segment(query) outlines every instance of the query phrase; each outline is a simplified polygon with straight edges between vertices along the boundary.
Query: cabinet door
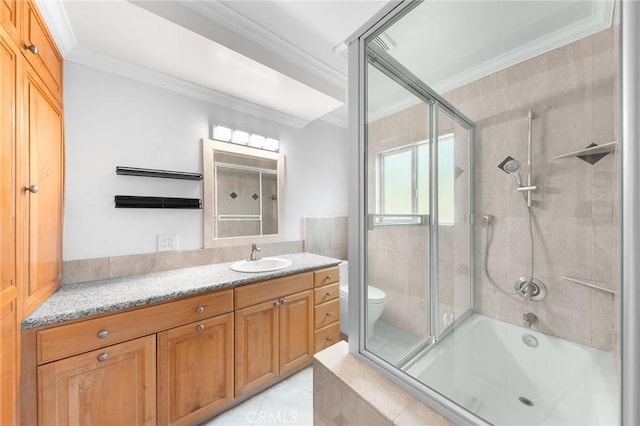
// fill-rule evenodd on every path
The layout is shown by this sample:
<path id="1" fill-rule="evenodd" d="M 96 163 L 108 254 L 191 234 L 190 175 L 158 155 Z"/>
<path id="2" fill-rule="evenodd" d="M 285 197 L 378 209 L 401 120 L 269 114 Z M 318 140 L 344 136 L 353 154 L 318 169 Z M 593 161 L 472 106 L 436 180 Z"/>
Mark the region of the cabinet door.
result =
<path id="1" fill-rule="evenodd" d="M 17 425 L 16 416 L 18 361 L 18 335 L 16 331 L 17 323 L 17 299 L 0 305 L 0 425 Z"/>
<path id="2" fill-rule="evenodd" d="M 38 367 L 38 425 L 156 425 L 156 335 L 152 335 L 50 363 Z"/>
<path id="3" fill-rule="evenodd" d="M 22 190 L 21 199 L 26 211 L 22 213 L 29 221 L 22 227 L 29 230 L 26 238 L 28 261 L 28 276 L 23 293 L 23 314 L 27 315 L 58 288 L 61 276 L 61 241 L 64 174 L 63 161 L 63 117 L 61 108 L 46 90 L 30 66 L 25 64 L 25 80 L 23 94 L 23 134 L 21 150 L 21 187 L 32 187 L 33 192 Z"/>
<path id="4" fill-rule="evenodd" d="M 266 384 L 277 377 L 279 372 L 278 353 L 278 309 L 274 302 L 270 301 L 235 311 L 235 353 L 236 359 L 235 382 L 235 395 L 238 396 L 262 386 Z"/>
<path id="5" fill-rule="evenodd" d="M 166 331 L 158 334 L 158 381 L 159 385 L 158 402 L 158 419 L 160 425 L 173 424 L 191 424 L 210 417 L 212 412 L 232 400 L 234 395 L 233 370 L 233 313 L 219 316 Z"/>
<path id="6" fill-rule="evenodd" d="M 314 353 L 313 332 L 313 293 L 310 289 L 282 299 L 279 311 L 280 353 L 280 375 L 300 367 L 308 363 L 311 359 Z"/>

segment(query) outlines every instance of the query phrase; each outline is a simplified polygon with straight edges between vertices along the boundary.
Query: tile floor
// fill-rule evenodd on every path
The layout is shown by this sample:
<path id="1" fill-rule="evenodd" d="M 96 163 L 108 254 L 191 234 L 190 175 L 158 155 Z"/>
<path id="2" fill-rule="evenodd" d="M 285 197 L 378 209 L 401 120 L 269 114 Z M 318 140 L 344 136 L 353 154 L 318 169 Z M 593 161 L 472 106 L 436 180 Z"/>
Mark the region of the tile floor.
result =
<path id="1" fill-rule="evenodd" d="M 309 366 L 298 373 L 245 401 L 239 405 L 202 424 L 201 426 L 257 426 L 280 425 L 313 426 L 313 367 Z"/>

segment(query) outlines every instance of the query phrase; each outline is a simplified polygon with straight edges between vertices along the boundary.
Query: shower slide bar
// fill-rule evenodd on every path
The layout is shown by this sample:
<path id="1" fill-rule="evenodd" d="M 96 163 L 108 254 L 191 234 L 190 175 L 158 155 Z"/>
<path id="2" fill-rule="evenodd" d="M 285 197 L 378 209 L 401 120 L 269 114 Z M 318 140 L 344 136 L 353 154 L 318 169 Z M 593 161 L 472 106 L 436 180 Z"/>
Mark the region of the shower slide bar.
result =
<path id="1" fill-rule="evenodd" d="M 367 214 L 367 229 L 372 231 L 374 227 L 385 226 L 429 226 L 430 220 L 430 215 L 396 214 Z"/>

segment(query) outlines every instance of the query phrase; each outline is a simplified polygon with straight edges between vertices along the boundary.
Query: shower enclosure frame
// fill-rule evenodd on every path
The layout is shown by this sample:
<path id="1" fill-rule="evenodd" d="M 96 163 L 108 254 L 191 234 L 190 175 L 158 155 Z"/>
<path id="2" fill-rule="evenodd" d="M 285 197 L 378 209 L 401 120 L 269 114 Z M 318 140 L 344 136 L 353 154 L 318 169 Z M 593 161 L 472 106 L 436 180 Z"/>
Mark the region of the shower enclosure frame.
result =
<path id="1" fill-rule="evenodd" d="M 635 402 L 640 395 L 640 369 L 636 360 L 640 358 L 640 262 L 640 226 L 636 223 L 640 210 L 640 145 L 640 123 L 637 119 L 640 113 L 640 2 L 622 0 L 616 4 L 621 7 L 620 35 L 619 100 L 620 107 L 618 157 L 620 174 L 619 195 L 619 254 L 620 326 L 619 349 L 621 397 L 620 401 L 621 425 L 640 424 L 640 406 Z M 490 424 L 481 418 L 469 412 L 434 390 L 366 351 L 364 332 L 366 328 L 365 308 L 366 298 L 362 279 L 365 275 L 366 191 L 365 139 L 366 135 L 365 98 L 366 39 L 382 28 L 392 24 L 422 2 L 422 0 L 393 1 L 382 9 L 347 40 L 349 65 L 348 94 L 349 122 L 349 194 L 349 257 L 351 266 L 349 270 L 349 307 L 349 352 L 378 371 L 394 383 L 456 424 Z"/>

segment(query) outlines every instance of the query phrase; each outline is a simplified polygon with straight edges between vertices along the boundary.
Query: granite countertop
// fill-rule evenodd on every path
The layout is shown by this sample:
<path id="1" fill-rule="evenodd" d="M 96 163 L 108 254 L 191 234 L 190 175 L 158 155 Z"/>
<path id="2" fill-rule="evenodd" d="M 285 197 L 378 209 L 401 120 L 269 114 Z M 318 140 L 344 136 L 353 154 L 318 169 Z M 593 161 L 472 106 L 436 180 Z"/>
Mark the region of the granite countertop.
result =
<path id="1" fill-rule="evenodd" d="M 233 262 L 194 267 L 105 280 L 63 285 L 21 324 L 22 329 L 30 329 L 117 311 L 175 299 L 183 297 L 242 285 L 337 265 L 341 260 L 308 253 L 298 253 L 278 256 L 293 261 L 291 266 L 277 271 L 258 273 L 244 273 L 232 271 L 229 267 Z"/>

